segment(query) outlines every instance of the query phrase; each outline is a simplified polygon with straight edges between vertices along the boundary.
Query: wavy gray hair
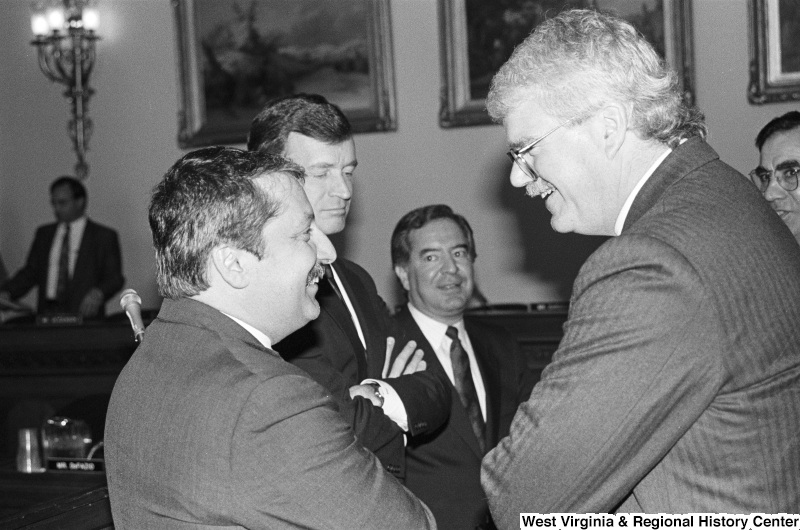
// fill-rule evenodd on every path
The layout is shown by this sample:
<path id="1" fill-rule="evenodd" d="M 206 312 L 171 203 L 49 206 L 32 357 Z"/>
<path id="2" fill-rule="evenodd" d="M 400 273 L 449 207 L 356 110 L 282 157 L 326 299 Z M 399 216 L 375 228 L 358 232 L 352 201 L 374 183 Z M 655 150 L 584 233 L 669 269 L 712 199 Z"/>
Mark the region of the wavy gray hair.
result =
<path id="1" fill-rule="evenodd" d="M 675 148 L 682 139 L 694 136 L 706 138 L 707 130 L 702 113 L 685 103 L 679 90 L 676 75 L 632 25 L 620 18 L 590 10 L 567 10 L 542 23 L 514 52 L 493 78 L 487 101 L 487 110 L 495 121 L 501 121 L 524 100 L 533 97 L 555 117 L 564 120 L 577 117 L 576 124 L 610 100 L 630 105 L 632 128 L 645 139 L 654 139 Z"/>

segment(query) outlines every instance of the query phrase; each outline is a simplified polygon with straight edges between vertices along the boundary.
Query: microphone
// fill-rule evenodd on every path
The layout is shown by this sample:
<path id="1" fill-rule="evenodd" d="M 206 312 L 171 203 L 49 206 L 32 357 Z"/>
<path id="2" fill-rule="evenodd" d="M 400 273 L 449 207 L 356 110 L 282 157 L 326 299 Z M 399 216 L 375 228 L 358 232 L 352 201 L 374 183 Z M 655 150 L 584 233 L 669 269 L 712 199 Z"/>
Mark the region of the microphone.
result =
<path id="1" fill-rule="evenodd" d="M 134 340 L 140 344 L 144 336 L 144 326 L 141 315 L 141 298 L 134 289 L 127 289 L 121 294 L 120 303 L 121 307 L 129 318 L 134 335 Z"/>

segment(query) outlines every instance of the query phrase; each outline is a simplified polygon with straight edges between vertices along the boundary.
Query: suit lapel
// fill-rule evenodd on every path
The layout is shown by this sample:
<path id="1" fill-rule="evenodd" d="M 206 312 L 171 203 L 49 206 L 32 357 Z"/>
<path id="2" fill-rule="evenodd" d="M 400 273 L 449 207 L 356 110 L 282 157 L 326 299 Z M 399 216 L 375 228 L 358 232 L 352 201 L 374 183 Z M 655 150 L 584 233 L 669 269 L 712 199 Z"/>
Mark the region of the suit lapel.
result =
<path id="1" fill-rule="evenodd" d="M 354 323 L 345 304 L 339 300 L 334 293 L 328 293 L 328 295 L 320 298 L 321 306 L 327 311 L 331 318 L 346 336 L 351 344 L 358 365 L 358 382 L 368 377 L 366 353 L 359 337 Z M 343 270 L 334 264 L 343 290 L 345 290 L 355 311 L 366 339 L 366 331 L 363 319 L 359 311 L 360 305 L 358 301 L 360 293 L 354 292 L 351 283 L 347 279 Z"/>
<path id="2" fill-rule="evenodd" d="M 339 260 L 332 264 L 338 274 L 343 287 L 347 292 L 356 315 L 359 321 L 366 345 L 367 351 L 385 351 L 385 344 L 380 344 L 380 340 L 376 338 L 373 332 L 375 327 L 368 324 L 375 318 L 370 307 L 365 306 L 369 299 L 369 295 L 366 289 L 360 281 L 345 266 L 344 260 Z"/>
<path id="3" fill-rule="evenodd" d="M 623 232 L 650 210 L 669 187 L 682 178 L 702 165 L 719 158 L 716 152 L 704 141 L 698 138 L 692 138 L 675 148 L 656 169 L 653 174 L 644 185 L 635 198 L 624 224 Z"/>
<path id="4" fill-rule="evenodd" d="M 466 412 L 461 404 L 460 397 L 454 386 L 448 377 L 435 352 L 433 347 L 428 341 L 417 324 L 407 307 L 403 307 L 396 316 L 406 330 L 412 330 L 407 340 L 415 340 L 419 348 L 423 350 L 428 370 L 434 370 L 444 375 L 450 384 L 452 403 L 449 424 L 453 431 L 459 435 L 480 460 L 484 455 L 478 443 Z"/>

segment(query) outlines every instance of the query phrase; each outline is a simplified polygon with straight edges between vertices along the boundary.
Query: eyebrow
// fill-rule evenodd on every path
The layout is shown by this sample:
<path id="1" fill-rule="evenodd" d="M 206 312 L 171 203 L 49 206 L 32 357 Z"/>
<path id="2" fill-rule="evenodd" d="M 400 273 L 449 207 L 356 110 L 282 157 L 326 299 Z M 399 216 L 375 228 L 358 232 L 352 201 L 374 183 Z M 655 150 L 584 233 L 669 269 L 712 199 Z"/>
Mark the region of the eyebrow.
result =
<path id="1" fill-rule="evenodd" d="M 776 169 L 782 169 L 796 166 L 800 165 L 800 163 L 796 160 L 787 160 L 783 162 L 782 162 L 776 166 Z"/>
<path id="2" fill-rule="evenodd" d="M 528 136 L 521 139 L 509 145 L 509 149 L 516 151 L 538 140 L 542 136 L 536 137 Z"/>
<path id="3" fill-rule="evenodd" d="M 429 252 L 446 252 L 449 250 L 441 247 L 427 247 L 429 248 L 424 248 L 419 251 L 419 256 Z M 456 250 L 468 250 L 468 243 L 463 243 L 450 248 L 449 251 Z"/>
<path id="4" fill-rule="evenodd" d="M 308 168 L 315 169 L 327 169 L 332 168 L 337 166 L 337 163 L 323 162 L 312 164 Z M 358 166 L 358 160 L 353 160 L 343 167 L 352 167 L 354 168 Z"/>

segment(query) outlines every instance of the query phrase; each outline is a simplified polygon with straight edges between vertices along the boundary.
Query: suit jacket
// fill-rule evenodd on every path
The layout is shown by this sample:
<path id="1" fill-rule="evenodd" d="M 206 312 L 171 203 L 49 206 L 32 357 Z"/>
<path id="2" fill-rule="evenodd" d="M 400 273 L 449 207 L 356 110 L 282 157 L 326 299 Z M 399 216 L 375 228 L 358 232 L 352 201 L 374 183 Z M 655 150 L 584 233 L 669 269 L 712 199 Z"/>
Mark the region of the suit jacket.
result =
<path id="1" fill-rule="evenodd" d="M 276 352 L 266 349 L 244 328 L 212 307 L 191 299 L 165 300 L 158 317 L 147 329 L 146 337 L 116 381 L 109 407 L 105 432 L 105 454 L 112 513 L 116 528 L 184 529 L 189 528 L 258 528 L 269 529 L 436 528 L 429 510 L 382 468 L 376 458 L 357 443 L 352 430 L 342 419 L 327 393 L 301 370 L 282 360 Z"/>
<path id="2" fill-rule="evenodd" d="M 606 241 L 583 265 L 576 280 L 562 342 L 528 400 L 519 409 L 508 436 L 484 460 L 482 479 L 495 520 L 501 528 L 519 528 L 519 512 L 587 512 L 704 513 L 796 512 L 800 502 L 800 246 L 749 180 L 722 162 L 705 142 L 693 138 L 674 150 L 655 171 L 635 199 L 620 236 Z"/>
<path id="3" fill-rule="evenodd" d="M 72 277 L 68 286 L 68 312 L 78 313 L 81 302 L 86 294 L 93 288 L 97 286 L 102 292 L 106 301 L 123 287 L 124 279 L 121 269 L 121 254 L 117 233 L 111 229 L 87 219 Z M 53 223 L 38 227 L 25 265 L 11 278 L 0 289 L 8 291 L 13 300 L 25 295 L 32 287 L 38 287 L 38 306 L 40 310 L 45 307 L 50 252 L 58 223 Z M 106 309 L 101 305 L 100 316 L 104 315 Z"/>
<path id="4" fill-rule="evenodd" d="M 435 517 L 440 530 L 468 530 L 491 527 L 488 504 L 480 483 L 480 464 L 484 455 L 480 448 L 456 389 L 448 379 L 452 403 L 448 421 L 436 431 L 410 438 L 407 448 L 405 485 L 429 506 Z M 533 384 L 533 376 L 519 350 L 515 339 L 504 329 L 477 322 L 466 316 L 465 326 L 479 366 L 486 393 L 486 425 L 485 448 L 493 448 L 500 439 L 508 434 L 511 422 L 519 404 L 528 398 Z M 432 345 L 428 341 L 405 305 L 395 316 L 403 343 L 413 339 L 423 351 L 428 370 L 446 375 Z"/>
<path id="5" fill-rule="evenodd" d="M 367 348 L 365 366 L 359 367 L 358 357 L 364 355 L 363 348 L 357 338 L 351 339 L 346 330 L 348 316 L 339 314 L 331 304 L 329 298 L 318 296 L 321 309 L 319 317 L 277 344 L 275 348 L 285 359 L 306 371 L 310 376 L 326 389 L 338 404 L 346 421 L 352 426 L 359 441 L 377 456 L 388 471 L 400 478 L 404 476 L 405 464 L 403 431 L 377 407 L 362 397 L 350 398 L 349 388 L 360 383 L 366 377 L 380 379 L 386 353 L 386 337 L 395 334 L 388 310 L 378 294 L 373 280 L 365 270 L 351 261 L 339 257 L 333 265 L 349 297 L 360 322 Z M 416 435 L 433 430 L 445 421 L 450 409 L 450 393 L 446 376 L 428 371 L 386 380 L 397 393 L 403 402 L 408 418 L 409 434 Z M 406 345 L 397 340 L 397 347 Z"/>

